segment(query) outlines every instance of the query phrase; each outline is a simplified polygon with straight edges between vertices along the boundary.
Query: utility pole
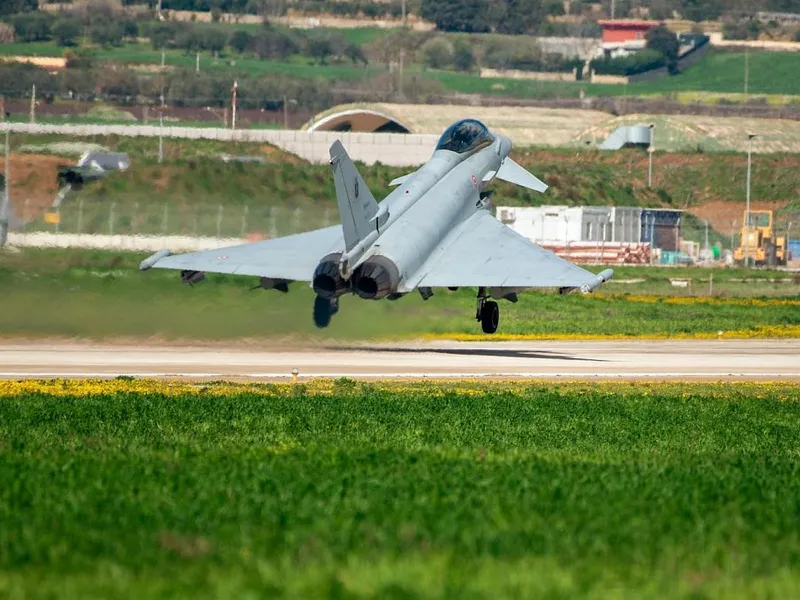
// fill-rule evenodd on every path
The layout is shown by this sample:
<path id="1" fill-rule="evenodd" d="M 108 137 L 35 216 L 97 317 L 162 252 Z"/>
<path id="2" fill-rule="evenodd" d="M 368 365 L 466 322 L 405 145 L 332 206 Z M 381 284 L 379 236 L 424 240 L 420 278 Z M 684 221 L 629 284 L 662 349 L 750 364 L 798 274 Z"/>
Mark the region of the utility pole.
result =
<path id="1" fill-rule="evenodd" d="M 4 192 L 2 204 L 0 207 L 0 248 L 5 246 L 7 239 L 9 220 L 10 196 L 10 140 L 10 127 L 7 123 L 5 135 L 5 164 L 4 175 L 5 179 L 4 186 Z"/>
<path id="2" fill-rule="evenodd" d="M 746 202 L 745 221 L 744 238 L 743 242 L 745 249 L 745 266 L 749 266 L 749 251 L 750 241 L 749 237 L 750 217 L 750 196 L 751 174 L 751 151 L 752 139 L 757 134 L 748 133 L 748 154 L 747 167 L 746 190 Z"/>
<path id="3" fill-rule="evenodd" d="M 199 73 L 200 67 L 200 55 L 199 51 L 197 52 L 196 53 L 196 72 Z"/>
<path id="4" fill-rule="evenodd" d="M 399 96 L 403 99 L 403 79 L 404 63 L 405 45 L 407 32 L 406 31 L 407 22 L 406 15 L 406 0 L 402 0 L 402 24 L 403 34 L 401 38 L 400 63 L 399 86 L 398 85 Z"/>
<path id="5" fill-rule="evenodd" d="M 30 109 L 30 122 L 33 123 L 35 122 L 35 107 L 36 87 L 34 83 L 32 86 L 32 91 Z"/>
<path id="6" fill-rule="evenodd" d="M 288 130 L 288 117 L 287 98 L 285 94 L 283 96 L 283 115 L 284 129 Z"/>
<path id="7" fill-rule="evenodd" d="M 748 93 L 749 65 L 749 51 L 748 46 L 745 46 L 745 62 L 744 85 L 744 94 L 747 95 Z"/>
<path id="8" fill-rule="evenodd" d="M 159 137 L 158 158 L 158 162 L 160 165 L 163 161 L 163 111 L 159 115 Z"/>
<path id="9" fill-rule="evenodd" d="M 704 219 L 705 225 L 705 249 L 704 247 L 706 261 L 709 261 L 709 252 L 708 221 Z"/>
<path id="10" fill-rule="evenodd" d="M 650 142 L 648 148 L 649 159 L 648 172 L 648 188 L 652 188 L 652 172 L 653 162 L 654 142 L 654 123 L 649 123 L 650 137 Z"/>
<path id="11" fill-rule="evenodd" d="M 232 90 L 232 130 L 235 130 L 236 122 L 237 100 L 238 80 L 235 80 Z"/>
<path id="12" fill-rule="evenodd" d="M 611 13 L 610 18 L 613 19 L 615 18 L 615 0 L 611 0 Z"/>

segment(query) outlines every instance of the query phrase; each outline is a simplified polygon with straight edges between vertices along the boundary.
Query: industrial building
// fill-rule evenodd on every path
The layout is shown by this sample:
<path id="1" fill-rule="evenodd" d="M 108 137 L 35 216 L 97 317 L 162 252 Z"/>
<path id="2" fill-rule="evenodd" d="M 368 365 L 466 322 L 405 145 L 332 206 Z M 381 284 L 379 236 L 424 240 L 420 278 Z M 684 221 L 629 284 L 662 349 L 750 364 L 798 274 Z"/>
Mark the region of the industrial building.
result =
<path id="1" fill-rule="evenodd" d="M 673 209 L 630 207 L 594 206 L 573 207 L 558 205 L 546 205 L 533 207 L 498 207 L 495 214 L 498 219 L 521 235 L 536 243 L 576 262 L 630 263 L 675 262 L 682 248 L 680 230 L 682 211 Z"/>

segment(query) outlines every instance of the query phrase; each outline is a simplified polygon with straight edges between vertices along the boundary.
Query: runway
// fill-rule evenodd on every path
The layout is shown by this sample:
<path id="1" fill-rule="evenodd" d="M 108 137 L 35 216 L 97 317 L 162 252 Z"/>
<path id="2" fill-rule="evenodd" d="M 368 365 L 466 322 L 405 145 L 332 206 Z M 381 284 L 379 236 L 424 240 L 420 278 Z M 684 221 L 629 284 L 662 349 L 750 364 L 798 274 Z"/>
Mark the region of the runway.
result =
<path id="1" fill-rule="evenodd" d="M 389 378 L 416 378 L 495 377 L 529 379 L 676 379 L 744 380 L 751 379 L 800 380 L 800 340 L 594 341 L 566 342 L 560 341 L 463 343 L 447 341 L 326 345 L 288 347 L 284 344 L 261 346 L 211 343 L 186 345 L 150 345 L 56 342 L 21 342 L 0 344 L 0 378 L 102 378 L 118 376 L 199 379 L 216 378 L 236 380 L 291 378 L 295 368 L 300 379 L 320 377 Z"/>

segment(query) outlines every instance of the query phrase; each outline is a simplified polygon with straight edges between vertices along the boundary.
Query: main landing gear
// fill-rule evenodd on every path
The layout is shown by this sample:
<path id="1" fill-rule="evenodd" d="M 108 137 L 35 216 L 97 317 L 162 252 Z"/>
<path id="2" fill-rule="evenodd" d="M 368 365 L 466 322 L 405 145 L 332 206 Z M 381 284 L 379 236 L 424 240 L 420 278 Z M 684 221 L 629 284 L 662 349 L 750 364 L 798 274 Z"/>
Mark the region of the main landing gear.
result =
<path id="1" fill-rule="evenodd" d="M 479 287 L 477 297 L 477 303 L 476 320 L 481 322 L 483 332 L 489 334 L 495 333 L 499 324 L 499 307 L 497 303 L 488 299 L 485 287 Z"/>
<path id="2" fill-rule="evenodd" d="M 313 318 L 315 325 L 319 328 L 326 328 L 330 323 L 333 315 L 337 313 L 339 309 L 339 301 L 338 297 L 329 299 L 320 296 L 316 296 L 313 309 Z"/>

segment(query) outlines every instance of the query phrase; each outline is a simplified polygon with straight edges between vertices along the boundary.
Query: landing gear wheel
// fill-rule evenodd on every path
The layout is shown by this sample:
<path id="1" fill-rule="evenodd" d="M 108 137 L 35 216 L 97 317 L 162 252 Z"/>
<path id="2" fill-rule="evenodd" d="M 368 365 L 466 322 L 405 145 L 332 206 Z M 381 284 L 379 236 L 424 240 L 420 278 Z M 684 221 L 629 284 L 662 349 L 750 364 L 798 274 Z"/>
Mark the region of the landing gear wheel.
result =
<path id="1" fill-rule="evenodd" d="M 489 334 L 495 333 L 499 324 L 499 308 L 497 303 L 493 301 L 485 301 L 481 307 L 480 316 L 481 324 L 483 332 Z"/>
<path id="2" fill-rule="evenodd" d="M 328 299 L 320 296 L 316 296 L 313 309 L 313 318 L 315 325 L 319 328 L 325 328 L 330 324 L 332 316 L 338 311 L 338 299 Z"/>

